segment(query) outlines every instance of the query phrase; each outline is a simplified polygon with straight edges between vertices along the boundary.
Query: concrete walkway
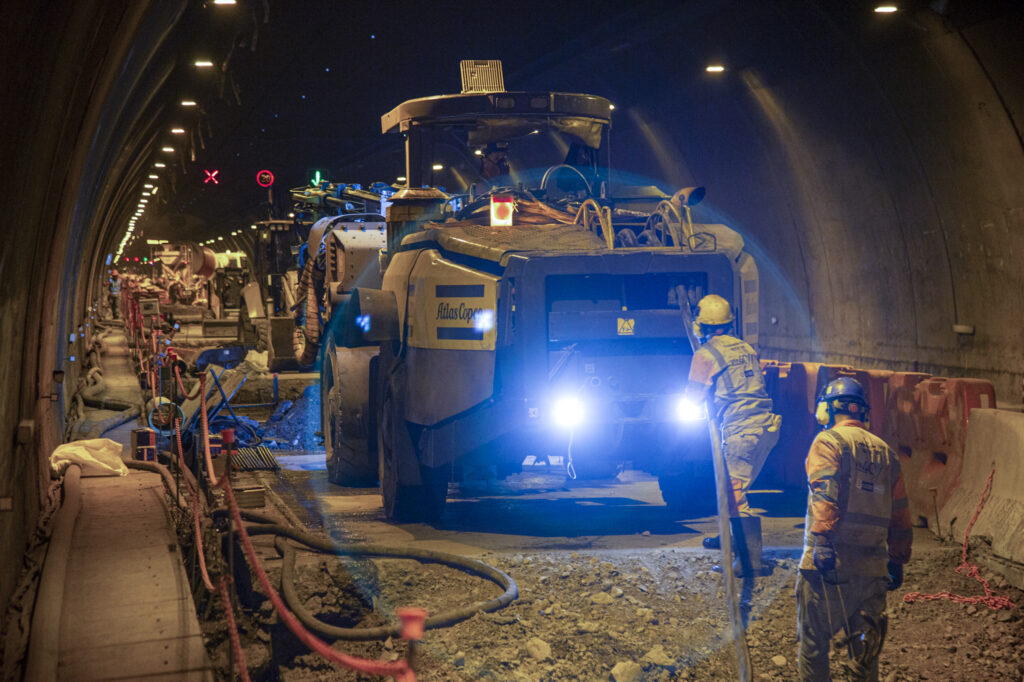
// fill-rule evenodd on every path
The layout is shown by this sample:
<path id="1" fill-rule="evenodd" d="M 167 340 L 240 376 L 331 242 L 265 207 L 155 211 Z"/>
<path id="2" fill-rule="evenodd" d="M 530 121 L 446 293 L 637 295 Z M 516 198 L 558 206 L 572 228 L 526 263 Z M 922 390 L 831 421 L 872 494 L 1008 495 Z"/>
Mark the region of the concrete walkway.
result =
<path id="1" fill-rule="evenodd" d="M 75 525 L 65 581 L 61 621 L 58 673 L 59 680 L 213 680 L 213 675 L 197 619 L 173 527 L 165 501 L 163 484 L 158 474 L 131 470 L 130 476 L 82 478 L 82 507 Z M 102 360 L 109 396 L 139 404 L 143 400 L 121 334 L 108 335 Z M 138 425 L 132 421 L 103 435 L 122 443 L 127 457 L 130 431 Z"/>

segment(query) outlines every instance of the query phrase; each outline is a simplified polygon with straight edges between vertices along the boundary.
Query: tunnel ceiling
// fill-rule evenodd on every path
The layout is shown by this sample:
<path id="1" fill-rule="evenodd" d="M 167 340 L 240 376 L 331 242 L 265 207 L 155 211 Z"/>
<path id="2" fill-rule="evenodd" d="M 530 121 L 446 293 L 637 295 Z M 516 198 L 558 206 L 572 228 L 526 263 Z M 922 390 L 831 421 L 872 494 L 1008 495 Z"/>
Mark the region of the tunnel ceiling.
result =
<path id="1" fill-rule="evenodd" d="M 611 154 L 616 171 L 644 177 L 666 189 L 698 183 L 710 188 L 698 217 L 727 223 L 743 233 L 758 259 L 762 276 L 762 351 L 784 359 L 821 359 L 999 376 L 1002 388 L 1020 399 L 1019 331 L 1007 321 L 1021 318 L 1021 297 L 998 294 L 1021 289 L 1013 255 L 1021 251 L 1024 180 L 1021 134 L 1024 10 L 1019 2 L 903 1 L 894 15 L 873 12 L 877 3 L 842 0 L 735 1 L 546 3 L 529 1 L 501 7 L 472 2 L 443 12 L 433 3 L 249 2 L 182 2 L 103 5 L 83 41 L 115 45 L 130 29 L 122 73 L 115 74 L 91 148 L 88 184 L 78 187 L 70 248 L 97 261 L 117 247 L 151 173 L 156 187 L 126 255 L 145 256 L 145 239 L 211 239 L 288 208 L 284 190 L 307 183 L 312 172 L 346 182 L 390 181 L 402 170 L 398 139 L 379 135 L 379 115 L 407 98 L 457 91 L 460 58 L 501 58 L 508 87 L 592 92 L 616 102 Z M 3 14 L 12 33 L 18 23 L 83 34 L 75 16 L 28 2 Z M 277 201 L 272 207 L 255 174 L 266 167 L 276 175 Z M 34 29 L 20 36 L 27 53 L 54 42 Z M 726 66 L 720 75 L 703 70 L 712 61 Z M 217 183 L 205 182 L 207 171 L 217 171 Z M 195 67 L 196 59 L 209 59 L 211 68 Z M 79 97 L 95 94 L 79 82 Z M 98 277 L 96 266 L 78 276 Z"/>

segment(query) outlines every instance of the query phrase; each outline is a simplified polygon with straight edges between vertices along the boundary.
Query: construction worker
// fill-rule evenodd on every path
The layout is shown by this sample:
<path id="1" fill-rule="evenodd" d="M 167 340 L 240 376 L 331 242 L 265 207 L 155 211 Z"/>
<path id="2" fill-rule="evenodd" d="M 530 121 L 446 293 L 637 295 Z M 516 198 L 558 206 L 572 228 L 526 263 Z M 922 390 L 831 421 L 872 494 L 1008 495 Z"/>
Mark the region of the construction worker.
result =
<path id="1" fill-rule="evenodd" d="M 747 498 L 747 492 L 761 470 L 770 451 L 778 441 L 781 416 L 772 413 L 772 401 L 766 392 L 764 378 L 756 352 L 748 343 L 729 334 L 734 319 L 729 301 L 711 293 L 698 302 L 699 313 L 694 323 L 694 333 L 704 342 L 692 357 L 686 398 L 698 404 L 711 400 L 712 413 L 721 429 L 722 447 L 732 491 L 729 501 L 730 525 L 735 541 L 737 557 L 735 568 L 738 575 L 757 575 L 763 572 L 761 519 L 751 511 Z M 703 545 L 709 549 L 721 549 L 720 536 L 704 538 Z"/>
<path id="2" fill-rule="evenodd" d="M 898 459 L 886 443 L 866 429 L 869 405 L 861 385 L 852 378 L 842 377 L 829 383 L 819 396 L 816 417 L 825 428 L 812 442 L 806 461 L 809 490 L 804 549 L 796 586 L 799 650 L 798 668 L 801 680 L 829 680 L 829 649 L 832 636 L 844 629 L 849 658 L 847 665 L 855 679 L 878 680 L 878 658 L 886 634 L 885 591 L 897 589 L 903 582 L 903 565 L 910 559 L 912 538 L 908 502 Z"/>
<path id="3" fill-rule="evenodd" d="M 121 291 L 121 281 L 118 270 L 114 269 L 110 271 L 108 300 L 112 319 L 119 319 L 119 310 Z"/>

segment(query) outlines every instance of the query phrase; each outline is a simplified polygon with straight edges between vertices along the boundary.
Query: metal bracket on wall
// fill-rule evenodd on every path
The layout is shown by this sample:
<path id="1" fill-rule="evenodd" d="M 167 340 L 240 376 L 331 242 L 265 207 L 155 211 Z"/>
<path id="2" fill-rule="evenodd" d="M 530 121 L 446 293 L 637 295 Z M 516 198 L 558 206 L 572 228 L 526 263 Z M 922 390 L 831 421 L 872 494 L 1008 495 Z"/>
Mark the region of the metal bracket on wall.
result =
<path id="1" fill-rule="evenodd" d="M 16 433 L 17 443 L 21 445 L 26 445 L 33 441 L 35 429 L 35 421 L 30 419 L 24 419 L 19 422 Z"/>

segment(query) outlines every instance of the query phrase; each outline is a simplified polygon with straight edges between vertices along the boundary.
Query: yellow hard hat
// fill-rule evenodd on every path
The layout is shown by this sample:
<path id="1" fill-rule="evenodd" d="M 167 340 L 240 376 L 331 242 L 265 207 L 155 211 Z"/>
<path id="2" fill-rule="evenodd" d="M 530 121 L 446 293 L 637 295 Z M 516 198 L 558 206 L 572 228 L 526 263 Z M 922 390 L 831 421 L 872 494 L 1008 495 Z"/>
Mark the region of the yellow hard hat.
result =
<path id="1" fill-rule="evenodd" d="M 713 294 L 709 294 L 701 299 L 698 304 L 699 312 L 695 323 L 706 326 L 719 326 L 726 325 L 732 322 L 734 318 L 732 312 L 729 302 L 721 296 Z"/>

